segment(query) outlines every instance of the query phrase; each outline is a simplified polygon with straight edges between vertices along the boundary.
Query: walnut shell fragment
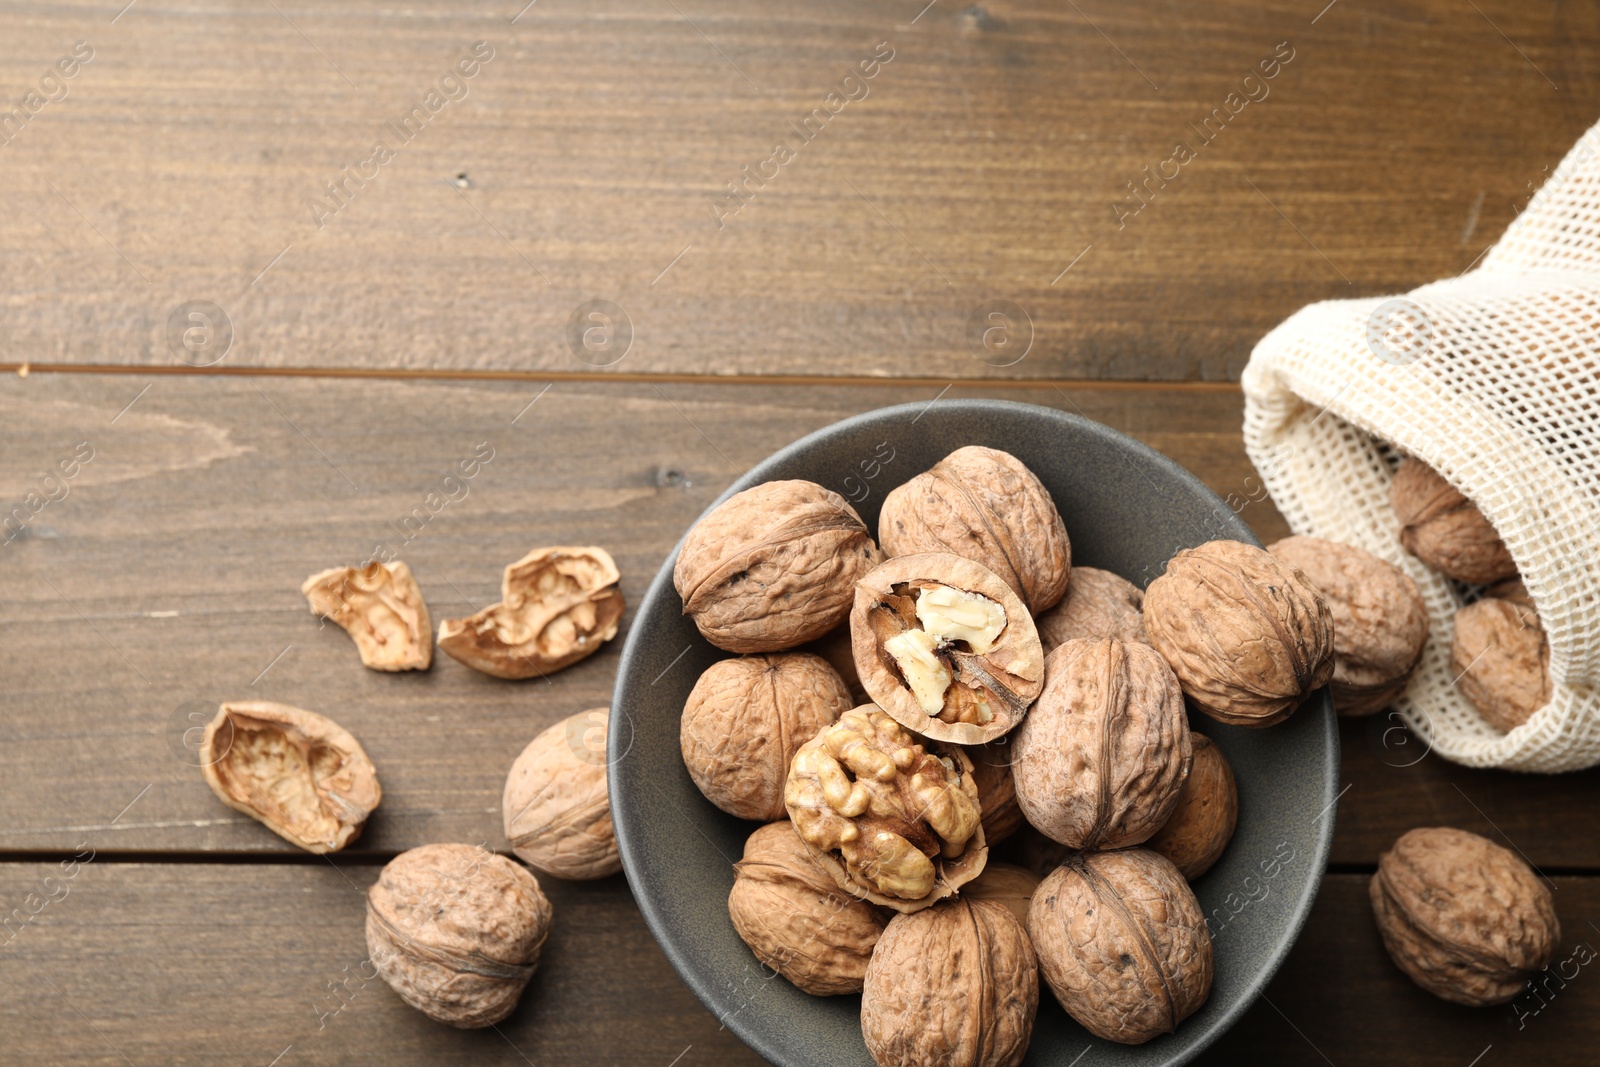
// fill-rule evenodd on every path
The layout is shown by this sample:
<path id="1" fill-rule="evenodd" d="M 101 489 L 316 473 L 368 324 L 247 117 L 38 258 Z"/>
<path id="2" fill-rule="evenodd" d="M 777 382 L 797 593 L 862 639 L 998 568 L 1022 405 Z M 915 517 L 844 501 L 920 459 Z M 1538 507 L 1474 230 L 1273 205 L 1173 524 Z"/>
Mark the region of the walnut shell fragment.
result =
<path id="1" fill-rule="evenodd" d="M 430 616 L 412 572 L 404 562 L 369 562 L 360 567 L 336 567 L 308 577 L 301 588 L 313 614 L 325 616 L 344 628 L 356 643 L 363 666 L 379 671 L 426 670 L 432 663 L 433 637 Z"/>
<path id="2" fill-rule="evenodd" d="M 1173 813 L 1159 831 L 1147 841 L 1147 847 L 1169 859 L 1191 883 L 1211 868 L 1227 848 L 1237 824 L 1238 808 L 1237 786 L 1232 770 L 1221 750 L 1209 737 L 1191 732 L 1193 756 L 1189 777 L 1184 785 Z"/>
<path id="3" fill-rule="evenodd" d="M 602 707 L 581 712 L 549 727 L 532 740 L 514 762 L 503 789 L 502 808 L 504 830 L 515 855 L 539 871 L 566 880 L 592 880 L 615 874 L 622 868 L 609 807 L 606 750 L 609 709 Z"/>
<path id="4" fill-rule="evenodd" d="M 986 843 L 992 847 L 1011 837 L 1024 825 L 1025 819 L 1017 799 L 1011 762 L 1014 757 L 1014 747 L 1003 738 L 994 742 L 965 749 L 973 765 L 973 778 L 977 787 L 983 829 Z"/>
<path id="5" fill-rule="evenodd" d="M 200 753 L 203 775 L 215 794 L 229 807 L 255 818 L 293 844 L 318 855 L 338 850 L 357 838 L 383 796 L 374 767 L 357 740 L 335 722 L 314 712 L 274 702 L 246 701 L 223 704 L 204 732 Z"/>
<path id="6" fill-rule="evenodd" d="M 1039 995 L 1037 959 L 1024 928 L 1007 907 L 993 900 L 950 900 L 916 913 L 894 916 L 879 941 L 867 971 L 862 999 L 861 1026 L 867 1047 L 877 1067 L 1017 1067 L 1027 1053 L 1036 1016 Z"/>
<path id="7" fill-rule="evenodd" d="M 1549 887 L 1515 854 L 1475 834 L 1452 828 L 1418 828 L 1405 833 L 1381 858 L 1369 887 L 1374 914 L 1388 952 L 1396 964 L 1423 989 L 1451 1002 L 1479 1006 L 1508 1002 L 1519 994 L 1530 977 L 1550 964 L 1561 936 Z"/>
<path id="8" fill-rule="evenodd" d="M 1081 852 L 1072 855 L 1042 882 L 1032 898 L 1027 926 L 1046 982 L 1067 1013 L 1097 1037 L 1126 1044 L 1139 1044 L 1175 1029 L 1207 1000 L 1213 980 L 1213 948 L 1198 902 L 1177 869 L 1163 857 L 1145 848 L 1112 852 Z"/>
<path id="9" fill-rule="evenodd" d="M 1492 587 L 1484 598 L 1457 611 L 1451 651 L 1451 663 L 1457 686 L 1492 727 L 1506 733 L 1527 721 L 1533 713 L 1551 701 L 1552 685 L 1549 669 L 1550 650 L 1547 636 L 1520 580 Z"/>
<path id="10" fill-rule="evenodd" d="M 968 900 L 992 900 L 1005 905 L 1022 924 L 1026 923 L 1028 909 L 1033 895 L 1041 881 L 1041 877 L 1027 868 L 1013 864 L 990 862 L 979 876 L 962 889 L 961 897 Z"/>
<path id="11" fill-rule="evenodd" d="M 1432 569 L 1449 578 L 1471 584 L 1489 584 L 1514 577 L 1519 570 L 1504 542 L 1478 508 L 1432 467 L 1412 457 L 1403 458 L 1391 481 L 1391 503 L 1401 522 L 1400 541 L 1406 550 Z"/>
<path id="12" fill-rule="evenodd" d="M 1030 614 L 1008 585 L 978 563 L 945 552 L 897 556 L 871 571 L 857 583 L 851 625 L 857 669 L 863 686 L 881 709 L 912 731 L 935 739 L 968 745 L 985 743 L 1010 731 L 1020 722 L 1043 686 L 1043 652 Z"/>
<path id="13" fill-rule="evenodd" d="M 932 552 L 949 553 L 975 561 L 1004 580 L 1034 614 L 1055 605 L 1069 588 L 1070 544 L 1065 526 L 1052 498 L 1038 478 L 1017 457 L 997 449 L 969 445 L 952 452 L 932 468 L 893 489 L 884 500 L 879 519 L 879 540 L 889 557 Z"/>
<path id="14" fill-rule="evenodd" d="M 441 621 L 438 638 L 439 648 L 468 666 L 501 679 L 522 679 L 557 671 L 593 654 L 606 641 L 615 636 L 625 603 L 617 584 L 621 576 L 610 554 L 600 547 L 551 547 L 536 549 L 504 570 L 501 601 L 470 617 Z"/>
<path id="15" fill-rule="evenodd" d="M 1065 596 L 1057 605 L 1036 617 L 1035 621 L 1046 656 L 1068 640 L 1112 637 L 1125 642 L 1148 643 L 1142 616 L 1144 592 L 1135 585 L 1113 572 L 1085 566 L 1075 566 Z"/>
<path id="16" fill-rule="evenodd" d="M 843 497 L 811 481 L 788 480 L 763 483 L 733 495 L 696 523 L 686 536 L 673 571 L 674 585 L 701 634 L 719 648 L 738 653 L 780 651 L 819 638 L 845 620 L 850 611 L 854 582 L 883 558 L 863 521 Z"/>
<path id="17" fill-rule="evenodd" d="M 870 957 L 888 920 L 888 912 L 844 892 L 786 820 L 761 827 L 747 839 L 729 899 L 729 912 L 736 930 L 761 963 L 777 971 L 800 989 L 817 997 L 861 992 Z"/>
<path id="18" fill-rule="evenodd" d="M 535 971 L 552 923 L 552 909 L 533 874 L 514 862 L 479 847 L 462 844 L 430 844 L 402 853 L 387 864 L 367 895 L 366 938 L 374 968 L 406 1003 L 437 1021 L 459 1028 L 478 1028 L 492 1026 L 510 1015 Z"/>
<path id="19" fill-rule="evenodd" d="M 824 659 L 804 652 L 783 652 L 727 659 L 714 664 L 700 676 L 686 703 L 680 725 L 680 744 L 686 767 L 703 794 L 720 809 L 740 818 L 769 822 L 786 818 L 784 789 L 791 761 L 799 748 L 855 704 L 843 681 Z"/>

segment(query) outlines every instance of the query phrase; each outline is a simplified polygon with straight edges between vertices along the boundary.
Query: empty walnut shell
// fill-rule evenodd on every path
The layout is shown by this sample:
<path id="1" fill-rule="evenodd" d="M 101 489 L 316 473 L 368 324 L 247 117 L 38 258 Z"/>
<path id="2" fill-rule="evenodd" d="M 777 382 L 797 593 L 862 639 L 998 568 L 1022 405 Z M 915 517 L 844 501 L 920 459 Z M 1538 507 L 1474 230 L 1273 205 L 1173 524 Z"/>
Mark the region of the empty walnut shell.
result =
<path id="1" fill-rule="evenodd" d="M 1258 727 L 1268 726 L 1287 718 L 1308 695 L 1328 682 L 1333 670 L 1333 621 L 1327 603 L 1313 583 L 1301 572 L 1264 551 L 1241 542 L 1222 540 L 1179 552 L 1145 592 L 1144 621 L 1151 644 L 1167 659 L 1188 697 L 1205 713 L 1228 724 Z"/>
<path id="2" fill-rule="evenodd" d="M 1198 902 L 1177 869 L 1163 857 L 1144 848 L 1112 852 L 1074 853 L 1041 883 L 1032 900 L 1027 925 L 1045 980 L 1066 1012 L 1097 1037 L 1126 1044 L 1139 1044 L 1173 1030 L 1207 1000 L 1213 980 L 1213 949 Z"/>
<path id="3" fill-rule="evenodd" d="M 977 786 L 981 817 L 986 843 L 992 847 L 1011 837 L 1024 825 L 1025 820 L 1017 799 L 1011 763 L 1015 748 L 1004 738 L 988 744 L 965 748 L 973 766 L 973 778 Z"/>
<path id="4" fill-rule="evenodd" d="M 1123 848 L 1145 841 L 1161 827 L 1173 812 L 1190 769 L 1191 744 L 1182 692 L 1175 676 L 1159 653 L 1147 645 L 1110 639 L 1068 641 L 1046 659 L 1046 688 L 1014 737 L 1013 774 L 1018 802 L 1028 821 L 1046 835 L 1070 847 L 1089 849 Z"/>
<path id="5" fill-rule="evenodd" d="M 478 847 L 461 844 L 430 844 L 402 853 L 387 864 L 367 896 L 366 937 L 373 967 L 405 1002 L 437 1021 L 460 1028 L 482 1028 L 501 1022 L 512 1012 L 536 968 L 552 922 L 552 910 L 534 875 L 517 863 Z"/>
<path id="6" fill-rule="evenodd" d="M 1137 586 L 1113 572 L 1085 566 L 1077 566 L 1072 569 L 1066 595 L 1056 606 L 1036 617 L 1035 622 L 1046 655 L 1067 641 L 1075 639 L 1097 639 L 1110 637 L 1127 642 L 1148 643 L 1142 616 L 1144 593 Z"/>
<path id="7" fill-rule="evenodd" d="M 503 827 L 515 855 L 538 870 L 561 879 L 583 880 L 598 879 L 619 872 L 621 863 L 609 808 L 606 750 L 609 709 L 601 707 L 580 712 L 542 731 L 517 757 L 506 780 L 502 800 Z"/>
<path id="8" fill-rule="evenodd" d="M 1186 879 L 1192 882 L 1211 868 L 1227 848 L 1236 827 L 1238 811 L 1237 786 L 1230 766 L 1220 750 L 1209 737 L 1191 732 L 1193 756 L 1190 772 L 1171 816 L 1158 832 L 1148 840 L 1147 847 L 1169 859 Z"/>
<path id="9" fill-rule="evenodd" d="M 1516 728 L 1551 700 L 1552 684 L 1549 672 L 1550 651 L 1547 636 L 1521 582 L 1493 587 L 1489 593 L 1503 593 L 1515 599 L 1489 595 L 1457 611 L 1450 658 L 1457 686 L 1491 726 L 1504 733 Z"/>
<path id="10" fill-rule="evenodd" d="M 1516 576 L 1518 569 L 1502 539 L 1478 508 L 1431 466 L 1407 456 L 1396 470 L 1391 485 L 1391 503 L 1402 524 L 1399 540 L 1408 552 L 1445 577 L 1472 584 L 1489 584 Z"/>
<path id="11" fill-rule="evenodd" d="M 878 1067 L 1018 1067 L 1030 1044 L 1039 997 L 1037 960 L 1023 925 L 999 902 L 961 898 L 915 913 L 894 916 L 880 939 L 867 971 L 861 1009 L 862 1032 L 869 1052 Z"/>
<path id="12" fill-rule="evenodd" d="M 1050 494 L 1031 470 L 1009 452 L 969 445 L 952 452 L 932 468 L 897 487 L 884 498 L 879 521 L 880 546 L 890 557 L 931 552 L 949 553 L 975 561 L 1002 578 L 1034 614 L 1056 605 L 1068 588 L 1070 548 L 1067 532 Z"/>
<path id="13" fill-rule="evenodd" d="M 855 582 L 882 558 L 863 521 L 843 497 L 810 481 L 789 480 L 764 483 L 735 494 L 701 519 L 685 536 L 673 574 L 674 585 L 701 634 L 712 644 L 732 652 L 751 653 L 788 649 L 823 636 L 848 617 Z"/>
<path id="14" fill-rule="evenodd" d="M 400 561 L 385 563 L 370 561 L 362 567 L 338 567 L 319 572 L 305 580 L 301 588 L 313 614 L 328 617 L 347 631 L 356 643 L 362 663 L 369 668 L 382 671 L 425 670 L 432 664 L 433 638 L 430 616 L 409 566 Z"/>
<path id="15" fill-rule="evenodd" d="M 729 898 L 729 912 L 736 930 L 758 959 L 802 990 L 818 997 L 860 992 L 872 952 L 888 920 L 888 912 L 844 892 L 786 820 L 760 827 L 746 842 L 742 859 L 735 864 L 735 882 Z"/>
<path id="16" fill-rule="evenodd" d="M 282 704 L 260 701 L 224 703 L 204 732 L 200 753 L 203 775 L 215 794 L 230 807 L 256 819 L 292 843 L 318 855 L 339 850 L 359 836 L 369 815 L 379 805 L 382 793 L 374 767 L 355 737 L 321 714 Z"/>
<path id="17" fill-rule="evenodd" d="M 1028 909 L 1033 895 L 1041 881 L 1041 877 L 1028 868 L 1012 864 L 989 862 L 979 876 L 962 888 L 961 897 L 968 900 L 992 900 L 1005 905 L 1016 917 L 1020 923 L 1026 923 Z"/>
<path id="18" fill-rule="evenodd" d="M 791 761 L 801 746 L 855 705 L 840 676 L 821 657 L 801 652 L 785 652 L 728 659 L 714 664 L 700 676 L 686 703 L 680 724 L 680 743 L 685 765 L 702 793 L 718 808 L 740 818 L 770 822 L 785 818 L 784 789 Z"/>
<path id="19" fill-rule="evenodd" d="M 497 678 L 520 679 L 551 673 L 589 656 L 615 635 L 624 607 L 617 568 L 610 554 L 599 547 L 552 547 L 534 550 L 504 570 L 501 601 L 466 619 L 445 619 L 439 628 L 438 646 L 458 661 Z"/>
<path id="20" fill-rule="evenodd" d="M 1515 854 L 1475 834 L 1451 828 L 1420 828 L 1405 833 L 1381 859 L 1368 888 L 1376 920 L 1391 959 L 1420 987 L 1444 999 L 1474 1007 L 1508 1002 L 1522 991 L 1528 979 L 1551 962 L 1561 935 L 1549 887 Z"/>
<path id="21" fill-rule="evenodd" d="M 1333 620 L 1334 664 L 1330 690 L 1337 711 L 1344 715 L 1366 715 L 1379 711 L 1402 695 L 1420 662 L 1429 632 L 1429 615 L 1415 582 L 1398 568 L 1361 549 L 1317 538 L 1294 536 L 1269 545 L 1270 554 L 1303 572 L 1324 596 Z"/>

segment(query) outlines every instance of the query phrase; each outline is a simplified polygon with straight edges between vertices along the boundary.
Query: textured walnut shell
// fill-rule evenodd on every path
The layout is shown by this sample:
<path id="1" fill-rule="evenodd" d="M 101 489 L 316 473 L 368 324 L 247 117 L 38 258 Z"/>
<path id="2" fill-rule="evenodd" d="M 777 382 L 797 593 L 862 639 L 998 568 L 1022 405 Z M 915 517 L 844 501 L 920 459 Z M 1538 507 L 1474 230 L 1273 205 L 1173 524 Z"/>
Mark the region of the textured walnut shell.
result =
<path id="1" fill-rule="evenodd" d="M 336 723 L 320 714 L 283 704 L 261 701 L 224 703 L 204 732 L 200 753 L 203 775 L 215 794 L 230 807 L 256 819 L 292 843 L 318 855 L 339 850 L 359 836 L 369 816 L 383 796 L 373 764 L 355 738 Z"/>
<path id="2" fill-rule="evenodd" d="M 534 550 L 504 570 L 501 601 L 470 617 L 444 620 L 439 629 L 438 646 L 458 661 L 494 677 L 520 679 L 551 673 L 589 656 L 615 635 L 624 607 L 617 568 L 610 554 L 600 547 L 551 547 Z"/>
<path id="3" fill-rule="evenodd" d="M 536 968 L 551 925 L 552 909 L 533 874 L 514 862 L 478 847 L 461 844 L 430 844 L 402 853 L 386 865 L 367 897 L 366 938 L 374 968 L 405 1002 L 437 1021 L 461 1028 L 487 1027 L 504 1020 L 512 1011 Z"/>
<path id="4" fill-rule="evenodd" d="M 1361 549 L 1317 538 L 1297 536 L 1275 542 L 1268 550 L 1275 557 L 1303 572 L 1324 596 L 1333 620 L 1334 664 L 1330 691 L 1339 714 L 1358 716 L 1378 712 L 1402 695 L 1420 662 L 1429 632 L 1429 615 L 1415 582 L 1398 568 Z"/>
<path id="5" fill-rule="evenodd" d="M 848 617 L 855 582 L 882 558 L 863 521 L 843 497 L 810 481 L 789 480 L 764 483 L 735 494 L 701 519 L 686 535 L 673 571 L 674 585 L 701 634 L 713 644 L 731 652 L 748 653 L 785 650 L 823 636 Z"/>
<path id="6" fill-rule="evenodd" d="M 864 705 L 847 712 L 802 747 L 792 762 L 785 793 L 786 807 L 798 834 L 841 888 L 856 896 L 904 912 L 919 911 L 951 895 L 981 872 L 987 858 L 970 758 L 958 748 L 923 744 L 876 706 Z"/>
<path id="7" fill-rule="evenodd" d="M 1019 724 L 1043 686 L 1043 652 L 1032 618 L 1009 586 L 979 564 L 946 552 L 898 556 L 875 568 L 858 582 L 850 621 L 856 665 L 863 686 L 876 703 L 909 730 L 931 738 L 966 745 L 982 744 L 1005 734 Z M 987 598 L 1003 607 L 1007 622 L 995 645 L 982 656 L 953 644 L 938 652 L 953 677 L 940 716 L 929 716 L 917 702 L 893 658 L 883 648 L 884 640 L 920 626 L 913 609 L 918 590 L 938 584 Z M 987 723 L 980 721 L 983 708 L 992 716 Z"/>
<path id="8" fill-rule="evenodd" d="M 1055 605 L 1069 588 L 1070 548 L 1067 531 L 1050 495 L 1036 476 L 1017 457 L 993 448 L 966 446 L 951 453 L 932 468 L 897 487 L 884 498 L 879 521 L 879 541 L 889 557 L 932 552 L 950 553 L 975 561 L 1002 578 L 1034 614 Z"/>
<path id="9" fill-rule="evenodd" d="M 1011 764 L 1015 750 L 1006 738 L 985 745 L 973 746 L 965 749 L 973 765 L 973 777 L 977 786 L 982 825 L 986 843 L 992 847 L 1011 837 L 1024 825 L 1025 819 L 1017 800 Z"/>
<path id="10" fill-rule="evenodd" d="M 1400 540 L 1404 548 L 1423 563 L 1447 577 L 1470 584 L 1489 584 L 1516 576 L 1518 569 L 1506 545 L 1478 508 L 1431 466 L 1407 456 L 1396 470 L 1391 485 L 1391 503 L 1401 522 Z"/>
<path id="11" fill-rule="evenodd" d="M 1041 882 L 1032 899 L 1027 926 L 1047 984 L 1068 1014 L 1097 1037 L 1125 1044 L 1139 1044 L 1173 1030 L 1208 999 L 1213 977 L 1212 945 L 1198 902 L 1177 869 L 1165 858 L 1144 848 L 1123 851 L 1075 853 Z"/>
<path id="12" fill-rule="evenodd" d="M 542 731 L 517 757 L 508 775 L 502 797 L 503 828 L 515 855 L 541 872 L 563 879 L 580 880 L 596 879 L 618 873 L 621 863 L 609 808 L 606 750 L 609 708 L 597 708 L 578 713 Z"/>
<path id="13" fill-rule="evenodd" d="M 1209 737 L 1191 732 L 1193 757 L 1190 772 L 1172 814 L 1158 832 L 1148 840 L 1147 847 L 1169 859 L 1191 883 L 1211 868 L 1227 848 L 1236 827 L 1238 811 L 1237 785 L 1230 766 L 1220 750 Z"/>
<path id="14" fill-rule="evenodd" d="M 729 910 L 735 929 L 761 962 L 810 995 L 826 996 L 861 992 L 870 956 L 888 920 L 888 912 L 842 891 L 830 873 L 822 867 L 788 821 L 763 825 L 745 843 L 743 858 L 735 864 L 735 882 L 729 898 Z"/>
<path id="15" fill-rule="evenodd" d="M 1038 1004 L 1037 959 L 1024 928 L 1007 907 L 995 901 L 962 899 L 948 901 L 920 912 L 894 916 L 879 941 L 867 971 L 861 1009 L 862 1032 L 869 1052 L 879 1067 L 1015 1067 L 1022 1062 L 1030 1042 Z"/>
<path id="16" fill-rule="evenodd" d="M 1312 692 L 1327 683 L 1333 672 L 1333 619 L 1324 597 L 1305 574 L 1262 550 L 1240 542 L 1222 540 L 1179 552 L 1145 592 L 1144 619 L 1150 642 L 1167 659 L 1187 695 L 1201 711 L 1224 723 L 1262 728 L 1284 720 Z"/>
<path id="17" fill-rule="evenodd" d="M 432 664 L 433 636 L 429 614 L 411 570 L 403 561 L 384 563 L 370 561 L 363 566 L 330 568 L 309 577 L 300 588 L 314 615 L 325 616 L 344 628 L 356 643 L 362 663 L 369 668 L 382 671 L 425 670 Z"/>
<path id="18" fill-rule="evenodd" d="M 1041 877 L 1028 868 L 1012 864 L 989 862 L 980 876 L 962 888 L 961 897 L 968 900 L 992 900 L 1005 905 L 1022 924 L 1026 923 L 1028 909 L 1033 895 L 1041 881 Z"/>
<path id="19" fill-rule="evenodd" d="M 1065 596 L 1057 605 L 1036 617 L 1035 622 L 1046 655 L 1068 640 L 1114 638 L 1127 642 L 1148 643 L 1142 615 L 1144 593 L 1137 586 L 1113 572 L 1085 566 L 1073 567 Z"/>
<path id="20" fill-rule="evenodd" d="M 1457 611 L 1451 651 L 1452 670 L 1458 687 L 1491 726 L 1505 733 L 1526 722 L 1531 715 L 1550 701 L 1553 689 L 1549 672 L 1550 648 L 1536 611 L 1517 600 L 1488 596 Z M 1511 590 L 1494 587 L 1525 599 L 1526 593 L 1519 582 Z"/>
<path id="21" fill-rule="evenodd" d="M 1420 828 L 1405 833 L 1381 859 L 1369 887 L 1376 921 L 1391 959 L 1420 987 L 1444 999 L 1474 1007 L 1508 1002 L 1521 992 L 1527 980 L 1551 962 L 1561 935 L 1549 887 L 1515 854 L 1475 834 L 1451 828 Z"/>
<path id="22" fill-rule="evenodd" d="M 861 684 L 854 660 L 852 637 L 847 619 L 844 623 L 820 638 L 807 644 L 802 650 L 821 657 L 836 671 L 852 695 L 852 706 L 871 702 Z"/>
<path id="23" fill-rule="evenodd" d="M 1143 842 L 1161 828 L 1176 806 L 1191 764 L 1191 744 L 1182 692 L 1175 676 L 1159 653 L 1148 645 L 1110 639 L 1068 641 L 1047 658 L 1045 690 L 1015 736 L 1013 771 L 1017 800 L 1028 821 L 1046 835 L 1075 849 L 1120 849 Z"/>

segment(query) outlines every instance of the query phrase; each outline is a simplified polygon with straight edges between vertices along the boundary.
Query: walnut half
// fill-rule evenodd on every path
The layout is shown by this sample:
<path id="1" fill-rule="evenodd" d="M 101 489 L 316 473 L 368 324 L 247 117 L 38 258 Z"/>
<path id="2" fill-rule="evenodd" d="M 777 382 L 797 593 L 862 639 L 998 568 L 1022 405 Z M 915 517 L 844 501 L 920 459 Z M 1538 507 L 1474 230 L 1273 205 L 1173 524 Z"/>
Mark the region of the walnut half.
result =
<path id="1" fill-rule="evenodd" d="M 335 567 L 307 577 L 301 588 L 314 615 L 325 616 L 344 628 L 355 642 L 364 666 L 382 671 L 425 670 L 431 665 L 433 649 L 431 619 L 412 572 L 404 562 L 369 562 L 360 567 Z"/>

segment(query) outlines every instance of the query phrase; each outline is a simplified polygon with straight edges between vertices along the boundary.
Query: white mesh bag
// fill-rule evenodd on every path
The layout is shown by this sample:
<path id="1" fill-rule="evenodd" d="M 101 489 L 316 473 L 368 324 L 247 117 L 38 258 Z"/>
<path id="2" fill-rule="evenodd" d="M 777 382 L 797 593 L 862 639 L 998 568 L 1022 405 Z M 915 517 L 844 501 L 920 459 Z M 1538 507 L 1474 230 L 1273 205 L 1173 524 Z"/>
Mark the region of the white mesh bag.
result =
<path id="1" fill-rule="evenodd" d="M 1431 616 L 1431 633 L 1421 666 L 1396 710 L 1440 755 L 1465 765 L 1545 772 L 1573 771 L 1600 761 L 1600 447 L 1600 129 L 1589 130 L 1475 271 L 1417 288 L 1405 297 L 1331 301 L 1307 306 L 1259 342 L 1243 375 L 1246 450 L 1293 531 L 1357 545 L 1401 567 L 1419 584 Z M 1491 729 L 1455 687 L 1449 658 L 1455 610 L 1475 591 L 1441 578 L 1403 550 L 1388 496 L 1394 453 L 1387 445 L 1427 462 L 1476 503 L 1501 534 L 1518 566 L 1550 639 L 1551 701 L 1508 735 Z"/>

